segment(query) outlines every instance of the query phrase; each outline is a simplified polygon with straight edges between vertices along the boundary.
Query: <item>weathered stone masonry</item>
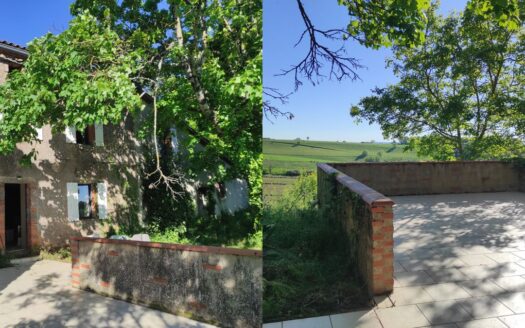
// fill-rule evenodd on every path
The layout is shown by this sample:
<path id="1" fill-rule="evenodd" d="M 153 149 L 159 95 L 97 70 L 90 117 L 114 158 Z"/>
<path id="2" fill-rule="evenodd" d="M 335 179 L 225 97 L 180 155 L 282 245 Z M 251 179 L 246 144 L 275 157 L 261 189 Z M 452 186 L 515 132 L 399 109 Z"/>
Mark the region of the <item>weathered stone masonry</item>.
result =
<path id="1" fill-rule="evenodd" d="M 216 324 L 222 327 L 260 327 L 262 315 L 262 251 L 214 247 L 131 241 L 75 237 L 70 240 L 72 252 L 72 272 L 71 281 L 73 287 L 92 291 L 104 295 L 150 306 L 164 311 L 186 316 Z"/>

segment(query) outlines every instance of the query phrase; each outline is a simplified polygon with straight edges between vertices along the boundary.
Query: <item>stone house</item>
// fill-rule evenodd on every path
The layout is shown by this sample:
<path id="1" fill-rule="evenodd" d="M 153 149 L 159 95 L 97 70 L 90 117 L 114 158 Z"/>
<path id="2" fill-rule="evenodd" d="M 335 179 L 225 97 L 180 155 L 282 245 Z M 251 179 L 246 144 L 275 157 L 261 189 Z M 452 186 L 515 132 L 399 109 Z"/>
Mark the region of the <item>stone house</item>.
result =
<path id="1" fill-rule="evenodd" d="M 135 137 L 135 128 L 131 118 L 118 125 L 95 125 L 87 127 L 83 132 L 70 127 L 61 133 L 52 133 L 50 125 L 37 128 L 37 140 L 32 143 L 20 143 L 13 154 L 0 157 L 0 253 L 4 250 L 22 252 L 43 246 L 59 247 L 65 245 L 70 236 L 84 236 L 100 232 L 101 226 L 110 218 L 123 222 L 142 219 L 142 197 L 140 173 L 143 162 L 142 144 Z M 248 188 L 245 180 L 234 179 L 219 185 L 214 195 L 216 213 L 233 213 L 248 206 Z M 21 69 L 28 52 L 24 47 L 0 40 L 0 84 L 5 82 L 10 71 Z M 198 181 L 194 181 L 187 187 L 192 196 L 197 211 L 205 206 L 207 201 L 199 187 L 207 182 L 204 174 Z M 179 141 L 186 133 L 174 128 L 172 142 L 174 151 L 181 151 Z M 29 166 L 22 165 L 19 160 L 32 149 L 36 149 L 36 157 Z M 148 100 L 144 98 L 145 106 L 148 106 Z"/>
<path id="2" fill-rule="evenodd" d="M 128 121 L 118 126 L 93 125 L 80 132 L 71 127 L 62 133 L 52 134 L 50 125 L 37 129 L 38 134 L 36 142 L 19 144 L 15 152 L 7 156 L 0 156 L 0 250 L 24 252 L 42 246 L 63 246 L 69 237 L 75 235 L 88 235 L 98 231 L 104 219 L 111 218 L 125 220 L 140 217 L 141 211 L 140 165 L 141 161 L 140 143 L 134 137 L 132 121 Z M 0 83 L 4 83 L 9 72 L 20 68 L 28 55 L 26 48 L 0 40 Z M 34 148 L 37 156 L 28 167 L 20 163 L 23 154 Z"/>

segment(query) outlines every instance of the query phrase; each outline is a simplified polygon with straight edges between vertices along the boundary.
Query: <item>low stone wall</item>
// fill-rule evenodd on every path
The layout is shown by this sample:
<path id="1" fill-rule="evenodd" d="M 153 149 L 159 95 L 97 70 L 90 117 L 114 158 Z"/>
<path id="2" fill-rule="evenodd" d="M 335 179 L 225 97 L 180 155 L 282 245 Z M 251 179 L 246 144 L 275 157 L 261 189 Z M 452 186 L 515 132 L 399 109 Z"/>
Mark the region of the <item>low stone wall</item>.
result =
<path id="1" fill-rule="evenodd" d="M 349 255 L 354 257 L 361 277 L 367 285 L 369 292 L 373 295 L 380 295 L 393 291 L 393 201 L 365 185 L 326 164 L 318 164 L 318 196 L 320 207 L 328 211 L 340 222 L 347 233 L 353 254 Z"/>
<path id="2" fill-rule="evenodd" d="M 262 323 L 262 251 L 216 247 L 198 246 L 78 237 L 70 238 L 72 253 L 72 285 L 77 288 L 93 291 L 100 294 L 145 305 L 168 312 L 204 321 L 224 327 L 260 327 Z"/>
<path id="3" fill-rule="evenodd" d="M 520 182 L 521 170 L 514 163 L 497 161 L 456 161 L 452 162 L 403 162 L 381 163 L 345 163 L 329 164 L 334 168 L 377 191 L 389 196 L 406 195 L 491 192 L 518 191 L 522 189 Z"/>

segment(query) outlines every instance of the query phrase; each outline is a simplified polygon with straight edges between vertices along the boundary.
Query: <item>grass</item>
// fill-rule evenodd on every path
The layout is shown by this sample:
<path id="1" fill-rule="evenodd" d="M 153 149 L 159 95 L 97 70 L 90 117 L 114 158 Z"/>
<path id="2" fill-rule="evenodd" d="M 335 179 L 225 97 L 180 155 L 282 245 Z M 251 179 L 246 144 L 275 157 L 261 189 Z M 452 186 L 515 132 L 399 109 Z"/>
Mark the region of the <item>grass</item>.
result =
<path id="1" fill-rule="evenodd" d="M 71 263 L 71 251 L 69 247 L 62 247 L 64 248 L 46 249 L 42 249 L 40 250 L 40 254 L 39 256 L 41 260 L 50 260 L 62 262 Z"/>
<path id="2" fill-rule="evenodd" d="M 316 163 L 321 162 L 355 162 L 378 161 L 417 161 L 427 159 L 418 157 L 416 153 L 412 151 L 405 152 L 402 145 L 397 145 L 378 143 L 362 143 L 319 141 L 302 141 L 298 142 L 290 140 L 263 139 L 263 146 L 264 161 L 263 168 L 265 174 L 281 175 L 291 171 L 315 171 Z"/>
<path id="3" fill-rule="evenodd" d="M 312 203 L 315 199 L 316 186 L 315 182 L 316 176 L 301 176 L 281 199 L 270 206 L 266 206 L 263 217 L 264 235 L 264 263 L 263 270 L 265 287 L 263 301 L 264 322 L 270 322 L 344 312 L 369 307 L 369 301 L 366 291 L 357 276 L 355 263 L 351 263 L 349 245 L 343 229 L 339 229 L 336 222 L 322 214 Z"/>
<path id="4" fill-rule="evenodd" d="M 278 201 L 287 189 L 288 189 L 294 184 L 298 177 L 292 176 L 266 175 L 263 178 L 263 199 L 266 204 L 272 203 Z"/>

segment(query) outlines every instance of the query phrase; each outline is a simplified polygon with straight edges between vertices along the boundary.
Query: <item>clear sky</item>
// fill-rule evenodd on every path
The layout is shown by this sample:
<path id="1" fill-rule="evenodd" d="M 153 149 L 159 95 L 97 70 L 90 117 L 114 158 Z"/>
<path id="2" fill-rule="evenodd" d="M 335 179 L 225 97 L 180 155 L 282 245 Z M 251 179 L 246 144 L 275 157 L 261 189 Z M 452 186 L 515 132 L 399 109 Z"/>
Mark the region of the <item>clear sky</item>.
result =
<path id="1" fill-rule="evenodd" d="M 26 45 L 30 41 L 49 32 L 57 34 L 67 28 L 68 23 L 71 18 L 69 11 L 72 0 L 18 0 L 14 1 L 0 1 L 2 14 L 0 21 L 0 40 L 5 40 L 22 45 Z"/>
<path id="2" fill-rule="evenodd" d="M 367 122 L 356 124 L 349 113 L 350 106 L 358 103 L 360 98 L 370 95 L 370 90 L 377 86 L 382 87 L 397 82 L 390 69 L 385 68 L 385 59 L 392 55 L 390 50 L 384 48 L 379 50 L 370 50 L 354 42 L 346 45 L 347 53 L 359 59 L 366 68 L 358 70 L 361 81 L 353 81 L 348 80 L 341 82 L 326 80 L 315 86 L 306 81 L 298 91 L 290 96 L 287 104 L 280 106 L 281 110 L 292 112 L 295 116 L 293 120 L 278 119 L 271 122 L 264 120 L 263 133 L 265 137 L 287 139 L 304 138 L 308 137 L 312 140 L 383 141 L 383 137 L 380 128 Z M 293 76 L 274 76 L 282 70 L 298 62 L 306 53 L 306 43 L 301 46 L 293 47 L 304 28 L 295 0 L 264 0 L 263 5 L 264 50 L 263 55 L 264 85 L 277 88 L 286 93 L 294 91 Z M 337 5 L 337 0 L 304 0 L 304 5 L 314 24 L 320 28 L 343 28 L 348 20 L 346 9 Z M 440 13 L 463 10 L 467 0 L 441 0 Z"/>

